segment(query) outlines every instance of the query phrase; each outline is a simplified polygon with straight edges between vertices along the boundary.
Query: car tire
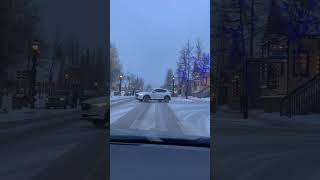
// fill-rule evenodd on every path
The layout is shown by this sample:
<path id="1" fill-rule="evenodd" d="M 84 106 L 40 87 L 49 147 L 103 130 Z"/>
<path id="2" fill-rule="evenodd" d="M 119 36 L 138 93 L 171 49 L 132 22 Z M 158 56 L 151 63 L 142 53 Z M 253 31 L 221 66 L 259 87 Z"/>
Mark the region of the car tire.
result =
<path id="1" fill-rule="evenodd" d="M 164 99 L 165 103 L 169 103 L 170 99 L 168 96 L 165 96 Z"/>
<path id="2" fill-rule="evenodd" d="M 143 99 L 144 102 L 149 102 L 150 98 L 149 96 L 144 96 Z"/>

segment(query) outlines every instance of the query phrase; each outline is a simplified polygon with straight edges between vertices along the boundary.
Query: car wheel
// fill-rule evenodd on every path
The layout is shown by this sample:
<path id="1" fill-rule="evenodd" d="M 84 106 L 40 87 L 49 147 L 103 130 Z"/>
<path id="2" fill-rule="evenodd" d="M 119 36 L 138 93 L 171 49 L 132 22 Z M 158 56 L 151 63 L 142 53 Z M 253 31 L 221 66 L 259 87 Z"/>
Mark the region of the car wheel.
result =
<path id="1" fill-rule="evenodd" d="M 170 99 L 169 98 L 167 95 L 164 99 L 165 102 L 168 103 Z"/>
<path id="2" fill-rule="evenodd" d="M 144 102 L 149 102 L 150 98 L 149 96 L 144 96 L 143 99 Z"/>

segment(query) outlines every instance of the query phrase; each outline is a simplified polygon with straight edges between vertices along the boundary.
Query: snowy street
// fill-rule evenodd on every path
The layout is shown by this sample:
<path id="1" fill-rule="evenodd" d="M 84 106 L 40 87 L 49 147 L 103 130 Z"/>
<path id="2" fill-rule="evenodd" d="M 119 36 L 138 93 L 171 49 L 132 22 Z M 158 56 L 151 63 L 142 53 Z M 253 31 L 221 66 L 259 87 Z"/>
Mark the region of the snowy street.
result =
<path id="1" fill-rule="evenodd" d="M 80 119 L 79 110 L 73 109 L 56 109 L 46 110 L 44 109 L 35 111 L 29 110 L 25 110 L 10 112 L 7 114 L 0 114 L 0 139 L 1 143 L 0 154 L 1 163 L 0 164 L 0 179 L 9 180 L 23 179 L 27 180 L 60 179 L 102 179 L 106 177 L 105 165 L 106 151 L 106 132 L 102 129 L 95 128 L 90 122 Z"/>
<path id="2" fill-rule="evenodd" d="M 250 110 L 249 119 L 241 119 L 241 114 L 232 111 L 224 110 L 220 110 L 213 118 L 215 122 L 213 128 L 214 128 L 213 141 L 215 142 L 214 149 L 213 164 L 215 178 L 218 179 L 260 180 L 281 179 L 288 179 L 292 180 L 305 179 L 312 180 L 320 179 L 319 168 L 320 154 L 319 156 L 320 146 L 320 114 L 314 114 L 292 117 L 291 119 L 287 117 L 280 117 L 278 113 L 264 113 L 260 111 Z M 230 173 L 231 168 L 233 173 Z"/>
<path id="3" fill-rule="evenodd" d="M 132 99 L 126 101 L 115 105 L 111 104 L 110 119 L 111 129 L 122 129 L 155 131 L 159 131 L 170 134 L 200 136 L 210 137 L 210 102 L 207 100 L 185 99 L 181 97 L 172 99 L 169 103 L 165 103 L 156 101 L 152 101 L 147 103 L 139 102 L 132 97 Z"/>

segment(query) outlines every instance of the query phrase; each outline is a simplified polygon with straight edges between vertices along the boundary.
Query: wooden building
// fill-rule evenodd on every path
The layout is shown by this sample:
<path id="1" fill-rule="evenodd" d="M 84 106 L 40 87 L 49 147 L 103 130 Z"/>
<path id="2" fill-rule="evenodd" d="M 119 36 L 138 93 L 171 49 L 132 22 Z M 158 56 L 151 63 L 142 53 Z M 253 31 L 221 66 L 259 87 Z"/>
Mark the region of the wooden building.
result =
<path id="1" fill-rule="evenodd" d="M 260 108 L 267 112 L 278 112 L 289 115 L 305 113 L 314 111 L 313 107 L 318 107 L 320 100 L 320 79 L 319 75 L 320 69 L 320 34 L 311 31 L 294 39 L 284 33 L 287 32 L 285 18 L 280 16 L 281 10 L 277 8 L 277 4 L 273 1 L 266 26 L 264 38 L 262 39 L 261 54 L 259 57 L 251 58 L 246 59 L 246 66 L 243 64 L 233 64 L 232 68 L 224 70 L 226 77 L 222 79 L 220 91 L 220 96 L 225 97 L 221 99 L 221 104 L 228 104 L 234 108 L 240 108 L 240 98 L 243 93 L 241 85 L 246 84 L 241 80 L 245 72 L 247 73 L 246 89 L 249 97 L 249 108 Z M 243 71 L 244 66 L 247 70 Z"/>

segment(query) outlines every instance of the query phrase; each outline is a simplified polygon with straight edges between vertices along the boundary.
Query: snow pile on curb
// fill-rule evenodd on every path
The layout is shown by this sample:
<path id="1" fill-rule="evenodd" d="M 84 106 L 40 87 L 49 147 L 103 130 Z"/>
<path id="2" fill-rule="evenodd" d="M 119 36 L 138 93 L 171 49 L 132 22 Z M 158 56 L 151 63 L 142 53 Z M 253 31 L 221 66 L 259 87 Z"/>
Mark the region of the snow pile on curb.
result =
<path id="1" fill-rule="evenodd" d="M 190 102 L 191 100 L 186 99 L 182 101 L 178 100 L 179 101 L 173 101 L 168 104 L 172 110 L 173 110 L 180 121 L 180 122 L 183 127 L 184 133 L 190 135 L 201 136 L 210 137 L 210 105 L 207 101 L 207 103 L 200 103 Z M 188 102 L 190 103 L 182 103 L 184 102 Z"/>
<path id="2" fill-rule="evenodd" d="M 110 96 L 110 102 L 113 102 L 117 101 L 129 99 L 133 98 L 133 96 Z"/>

